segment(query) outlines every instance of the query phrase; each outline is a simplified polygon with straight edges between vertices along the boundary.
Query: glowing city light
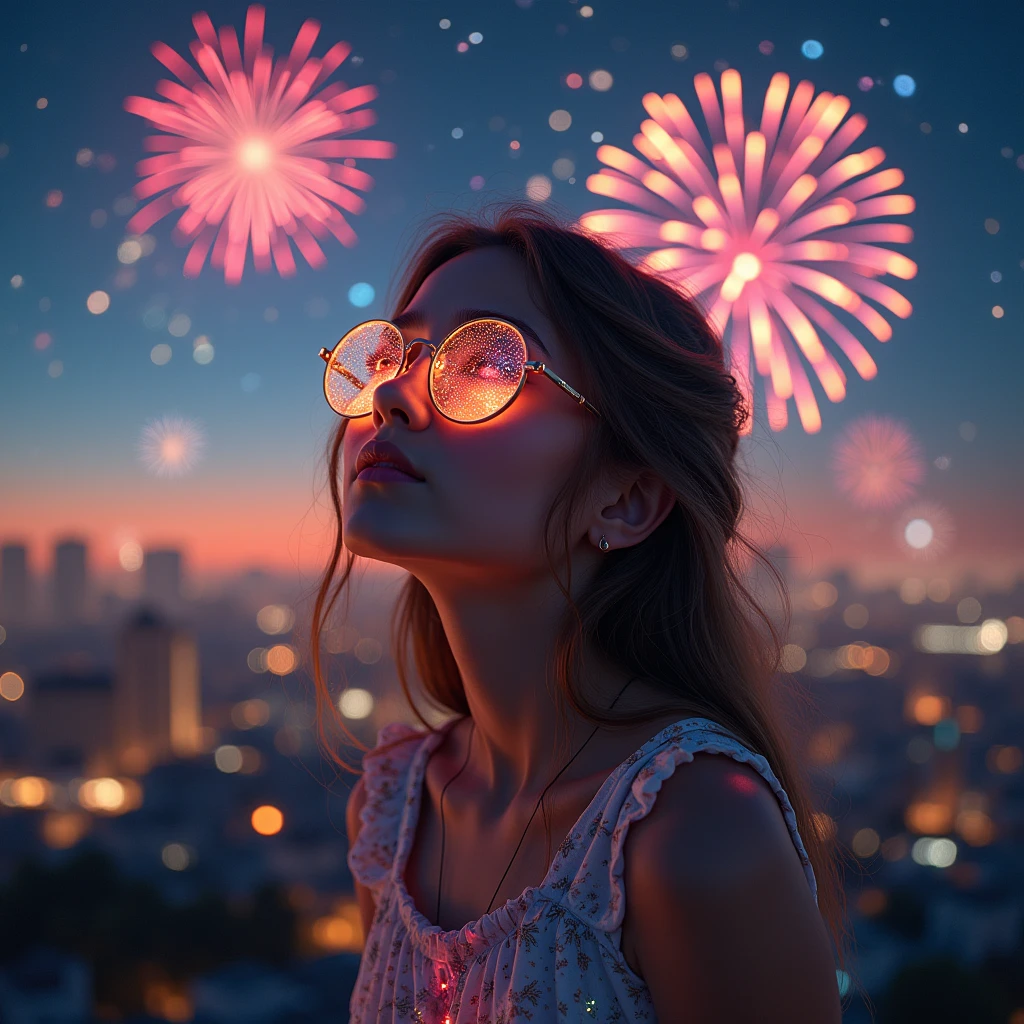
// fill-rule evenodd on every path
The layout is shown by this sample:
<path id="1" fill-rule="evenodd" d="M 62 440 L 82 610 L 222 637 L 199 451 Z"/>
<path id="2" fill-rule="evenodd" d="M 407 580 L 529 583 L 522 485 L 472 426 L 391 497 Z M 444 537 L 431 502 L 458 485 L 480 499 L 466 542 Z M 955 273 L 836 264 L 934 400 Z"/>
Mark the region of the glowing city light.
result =
<path id="1" fill-rule="evenodd" d="M 588 189 L 644 210 L 601 209 L 582 215 L 579 223 L 620 249 L 651 248 L 638 264 L 707 305 L 711 322 L 729 338 L 731 367 L 752 408 L 751 360 L 763 379 L 769 424 L 776 431 L 788 425 L 787 401 L 793 397 L 803 429 L 812 434 L 821 428 L 820 412 L 802 360 L 810 363 L 828 400 L 839 403 L 846 395 L 846 373 L 824 343 L 829 338 L 864 380 L 877 375 L 875 361 L 844 321 L 861 324 L 880 343 L 892 338 L 892 326 L 867 299 L 900 318 L 909 317 L 912 306 L 900 293 L 876 279 L 887 274 L 906 280 L 917 274 L 916 263 L 878 243 L 908 243 L 914 235 L 908 226 L 878 219 L 911 213 L 915 206 L 912 196 L 888 194 L 905 180 L 899 169 L 876 170 L 886 156 L 877 146 L 843 156 L 868 125 L 859 112 L 840 124 L 850 108 L 850 99 L 824 91 L 815 98 L 813 83 L 800 81 L 789 98 L 790 78 L 782 71 L 774 75 L 766 92 L 759 130 L 745 131 L 740 73 L 728 68 L 721 74 L 721 105 L 711 77 L 701 72 L 693 80 L 712 144 L 710 150 L 689 111 L 677 95 L 648 93 L 641 100 L 649 116 L 632 142 L 644 160 L 607 143 L 596 152 L 604 167 L 586 180 Z M 838 317 L 824 303 L 837 307 Z"/>
<path id="2" fill-rule="evenodd" d="M 858 504 L 865 507 L 887 507 L 897 504 L 910 496 L 924 477 L 924 464 L 918 447 L 907 430 L 893 419 L 869 415 L 856 420 L 848 426 L 836 445 L 833 462 L 839 487 Z"/>
<path id="3" fill-rule="evenodd" d="M 344 690 L 341 694 L 338 701 L 339 709 L 344 717 L 357 720 L 367 718 L 371 713 L 375 703 L 372 694 L 363 688 L 351 687 Z"/>
<path id="4" fill-rule="evenodd" d="M 25 691 L 25 686 L 22 677 L 17 673 L 13 671 L 5 671 L 0 676 L 0 697 L 8 701 L 14 702 L 20 699 L 23 695 Z"/>
<path id="5" fill-rule="evenodd" d="M 147 468 L 158 476 L 168 477 L 181 475 L 193 467 L 199 459 L 205 447 L 205 439 L 198 423 L 173 416 L 166 416 L 157 420 L 153 420 L 145 425 L 138 447 L 141 460 Z"/>
<path id="6" fill-rule="evenodd" d="M 261 805 L 252 812 L 251 823 L 253 828 L 258 834 L 268 836 L 276 834 L 281 831 L 283 824 L 283 814 L 279 809 L 271 805 Z"/>
<path id="7" fill-rule="evenodd" d="M 330 233 L 346 246 L 354 246 L 357 236 L 342 211 L 359 215 L 366 205 L 355 190 L 369 191 L 374 178 L 354 166 L 356 158 L 387 159 L 396 155 L 394 143 L 375 140 L 347 140 L 339 138 L 375 124 L 375 113 L 365 106 L 378 96 L 375 85 L 346 88 L 342 82 L 321 88 L 352 51 L 349 43 L 337 42 L 321 59 L 310 56 L 321 26 L 313 19 L 305 20 L 289 52 L 275 61 L 263 37 L 266 10 L 256 3 L 248 7 L 242 44 L 230 25 L 217 31 L 204 11 L 192 17 L 198 38 L 190 47 L 202 75 L 167 44 L 153 43 L 152 54 L 180 81 L 161 80 L 155 88 L 165 102 L 138 96 L 127 97 L 124 107 L 164 133 L 147 137 L 144 147 L 153 154 L 139 162 L 135 197 L 151 200 L 128 221 L 128 231 L 140 234 L 166 215 L 185 207 L 173 230 L 176 241 L 191 244 L 184 266 L 184 276 L 198 276 L 209 253 L 212 266 L 222 267 L 228 284 L 241 281 L 250 243 L 256 271 L 269 271 L 272 262 L 283 277 L 296 272 L 292 242 L 312 267 L 322 266 L 327 260 L 318 242 Z"/>
<path id="8" fill-rule="evenodd" d="M 953 654 L 992 655 L 1002 650 L 1008 640 L 1008 630 L 1005 622 L 998 619 L 989 619 L 977 626 L 959 626 L 940 624 L 919 626 L 914 632 L 913 641 L 917 649 L 926 653 Z"/>

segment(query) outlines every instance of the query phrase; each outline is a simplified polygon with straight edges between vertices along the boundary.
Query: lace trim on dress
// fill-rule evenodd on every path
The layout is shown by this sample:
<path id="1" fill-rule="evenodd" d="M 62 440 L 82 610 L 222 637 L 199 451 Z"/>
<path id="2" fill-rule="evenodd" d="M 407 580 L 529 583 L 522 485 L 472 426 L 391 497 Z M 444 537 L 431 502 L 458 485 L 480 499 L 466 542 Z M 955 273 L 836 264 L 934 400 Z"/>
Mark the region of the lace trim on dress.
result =
<path id="1" fill-rule="evenodd" d="M 401 722 L 391 722 L 379 729 L 376 747 L 364 753 L 363 772 L 366 800 L 360 812 L 361 828 L 347 856 L 347 863 L 356 881 L 373 890 L 380 889 L 392 869 L 397 841 L 397 826 L 405 801 L 408 771 L 419 745 L 408 740 L 421 739 L 428 733 Z"/>

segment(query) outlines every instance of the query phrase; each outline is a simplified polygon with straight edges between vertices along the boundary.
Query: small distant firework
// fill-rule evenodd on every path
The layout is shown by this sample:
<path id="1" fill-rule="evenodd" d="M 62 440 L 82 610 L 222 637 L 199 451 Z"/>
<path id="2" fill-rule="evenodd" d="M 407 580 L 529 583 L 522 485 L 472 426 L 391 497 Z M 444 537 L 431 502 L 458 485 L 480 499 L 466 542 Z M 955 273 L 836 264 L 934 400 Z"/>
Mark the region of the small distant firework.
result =
<path id="1" fill-rule="evenodd" d="M 865 380 L 877 375 L 875 361 L 847 326 L 819 301 L 823 299 L 856 320 L 880 342 L 891 338 L 891 325 L 866 299 L 905 319 L 912 306 L 899 292 L 875 279 L 887 273 L 905 280 L 915 276 L 918 267 L 904 255 L 872 243 L 908 243 L 914 235 L 906 224 L 877 222 L 879 218 L 910 213 L 916 205 L 910 195 L 882 195 L 901 185 L 905 175 L 894 167 L 854 180 L 879 166 L 886 156 L 878 146 L 840 157 L 866 128 L 867 118 L 857 113 L 839 127 L 851 104 L 849 98 L 824 91 L 815 97 L 813 83 L 800 81 L 783 116 L 791 79 L 782 71 L 773 75 L 765 96 L 759 130 L 745 131 L 740 73 L 730 68 L 721 75 L 722 105 L 709 74 L 698 73 L 693 80 L 712 144 L 710 151 L 689 111 L 677 95 L 648 93 L 641 100 L 649 116 L 632 142 L 645 160 L 605 143 L 596 154 L 605 167 L 587 178 L 587 189 L 646 210 L 600 209 L 581 216 L 580 223 L 619 249 L 653 248 L 638 264 L 707 305 L 709 320 L 730 340 L 730 367 L 753 409 L 751 362 L 763 378 L 769 425 L 776 431 L 788 425 L 787 401 L 792 397 L 803 428 L 810 434 L 820 430 L 821 416 L 802 358 L 813 368 L 827 397 L 835 403 L 846 397 L 846 374 L 822 340 L 829 337 Z"/>
<path id="2" fill-rule="evenodd" d="M 899 541 L 902 548 L 916 558 L 927 560 L 936 557 L 948 548 L 954 534 L 954 526 L 951 517 L 944 507 L 934 502 L 923 502 L 911 506 L 901 511 L 897 524 Z"/>
<path id="3" fill-rule="evenodd" d="M 158 196 L 130 218 L 128 232 L 140 234 L 177 208 L 185 207 L 173 230 L 178 243 L 192 242 L 183 270 L 191 278 L 199 273 L 212 246 L 211 264 L 223 268 L 228 284 L 241 281 L 250 239 L 257 271 L 268 271 L 272 260 L 281 276 L 293 275 L 296 268 L 289 238 L 312 267 L 322 266 L 327 260 L 317 241 L 332 233 L 344 246 L 354 246 L 357 236 L 340 210 L 361 214 L 366 204 L 352 189 L 370 190 L 373 176 L 355 168 L 355 158 L 392 158 L 396 147 L 388 141 L 336 139 L 376 123 L 372 109 L 355 110 L 377 98 L 376 86 L 350 88 L 340 81 L 314 93 L 349 55 L 351 45 L 339 41 L 321 59 L 309 56 L 321 26 L 311 19 L 304 22 L 288 55 L 272 60 L 272 50 L 263 43 L 265 8 L 254 4 L 248 8 L 242 47 L 233 28 L 226 25 L 218 34 L 206 12 L 192 17 L 198 38 L 189 47 L 206 81 L 175 51 L 161 41 L 152 45 L 153 55 L 183 84 L 162 79 L 155 88 L 169 103 L 132 95 L 125 100 L 125 109 L 168 133 L 146 137 L 145 149 L 157 154 L 138 162 L 135 195 L 141 199 Z"/>
<path id="4" fill-rule="evenodd" d="M 838 486 L 862 507 L 886 508 L 896 505 L 910 497 L 924 477 L 924 464 L 918 446 L 909 433 L 901 424 L 889 418 L 869 415 L 852 422 L 836 444 L 833 462 Z"/>
<path id="5" fill-rule="evenodd" d="M 159 419 L 149 421 L 144 428 L 138 446 L 140 458 L 144 465 L 157 476 L 168 477 L 184 475 L 200 460 L 205 447 L 205 438 L 200 427 L 196 422 L 173 416 L 166 416 Z"/>

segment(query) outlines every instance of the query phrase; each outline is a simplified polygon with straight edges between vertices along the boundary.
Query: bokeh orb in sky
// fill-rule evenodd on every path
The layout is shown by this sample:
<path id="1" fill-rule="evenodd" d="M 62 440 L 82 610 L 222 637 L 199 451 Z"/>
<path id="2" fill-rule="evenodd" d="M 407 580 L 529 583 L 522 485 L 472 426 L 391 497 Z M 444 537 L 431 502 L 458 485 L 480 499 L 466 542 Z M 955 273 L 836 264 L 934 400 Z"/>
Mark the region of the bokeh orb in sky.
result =
<path id="1" fill-rule="evenodd" d="M 821 57 L 824 51 L 823 45 L 817 40 L 810 39 L 803 42 L 801 49 L 801 53 L 809 59 L 817 59 Z"/>
<path id="2" fill-rule="evenodd" d="M 865 75 L 858 78 L 858 86 L 861 91 L 867 92 L 872 88 L 874 83 L 871 76 Z"/>
<path id="3" fill-rule="evenodd" d="M 136 239 L 127 239 L 119 244 L 117 252 L 117 258 L 122 264 L 129 265 L 139 260 L 142 255 L 142 246 L 140 241 Z"/>
<path id="4" fill-rule="evenodd" d="M 131 572 L 138 571 L 143 566 L 143 549 L 137 541 L 129 540 L 121 544 L 118 550 L 118 560 L 122 569 Z"/>
<path id="5" fill-rule="evenodd" d="M 201 365 L 205 365 L 212 361 L 214 354 L 214 348 L 208 337 L 204 335 L 198 335 L 193 342 L 193 358 L 195 362 Z"/>
<path id="6" fill-rule="evenodd" d="M 914 558 L 932 559 L 947 550 L 955 533 L 955 528 L 951 517 L 944 507 L 933 501 L 924 501 L 902 510 L 897 522 L 898 537 L 905 551 Z"/>
<path id="7" fill-rule="evenodd" d="M 191 320 L 185 313 L 175 313 L 168 322 L 167 327 L 168 331 L 172 336 L 179 337 L 183 337 L 188 333 L 191 328 Z"/>
<path id="8" fill-rule="evenodd" d="M 375 295 L 375 290 L 368 282 L 357 282 L 350 287 L 348 293 L 348 300 L 352 305 L 360 308 L 368 306 L 373 302 Z"/>
<path id="9" fill-rule="evenodd" d="M 552 184 L 550 179 L 545 175 L 541 174 L 537 174 L 530 177 L 526 184 L 526 192 L 527 196 L 530 200 L 542 202 L 546 200 L 550 197 L 552 190 Z"/>
<path id="10" fill-rule="evenodd" d="M 907 523 L 904 529 L 904 535 L 908 544 L 915 549 L 924 549 L 934 540 L 934 529 L 926 519 L 920 518 L 914 518 Z"/>
<path id="11" fill-rule="evenodd" d="M 557 109 L 550 114 L 548 118 L 549 126 L 556 131 L 566 131 L 571 125 L 571 116 L 569 112 L 563 109 Z"/>
<path id="12" fill-rule="evenodd" d="M 110 302 L 109 296 L 105 291 L 99 290 L 95 290 L 88 296 L 86 304 L 89 311 L 95 315 L 99 315 L 103 313 L 109 308 Z"/>
<path id="13" fill-rule="evenodd" d="M 900 74 L 895 77 L 893 81 L 893 87 L 895 92 L 902 97 L 908 97 L 914 94 L 917 85 L 911 76 L 904 74 Z"/>

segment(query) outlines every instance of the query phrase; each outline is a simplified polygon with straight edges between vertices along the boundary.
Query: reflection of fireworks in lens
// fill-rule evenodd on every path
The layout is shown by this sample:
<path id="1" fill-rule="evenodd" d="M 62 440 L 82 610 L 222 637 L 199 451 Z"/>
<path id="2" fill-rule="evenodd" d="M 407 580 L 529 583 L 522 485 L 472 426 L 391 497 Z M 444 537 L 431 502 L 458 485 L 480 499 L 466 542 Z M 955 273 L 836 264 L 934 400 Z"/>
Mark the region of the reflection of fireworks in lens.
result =
<path id="1" fill-rule="evenodd" d="M 943 507 L 933 502 L 922 502 L 908 507 L 901 512 L 898 521 L 898 536 L 902 549 L 919 559 L 931 559 L 947 549 L 952 539 L 954 532 L 952 519 Z"/>
<path id="2" fill-rule="evenodd" d="M 924 467 L 918 446 L 904 427 L 892 419 L 874 416 L 865 416 L 851 423 L 836 445 L 833 463 L 839 487 L 863 507 L 889 507 L 909 498 L 923 478 Z"/>
<path id="3" fill-rule="evenodd" d="M 731 68 L 720 77 L 724 112 L 709 74 L 697 74 L 694 83 L 712 141 L 711 153 L 679 96 L 648 93 L 641 99 L 649 116 L 632 142 L 646 161 L 611 145 L 599 146 L 596 157 L 608 166 L 587 179 L 588 190 L 647 210 L 601 209 L 581 216 L 580 224 L 620 249 L 653 248 L 638 264 L 696 299 L 707 292 L 708 317 L 721 332 L 730 327 L 731 368 L 752 409 L 751 357 L 763 381 L 768 418 L 773 431 L 787 426 L 787 400 L 793 396 L 802 427 L 810 433 L 819 431 L 822 419 L 800 355 L 811 364 L 827 397 L 836 403 L 846 396 L 846 374 L 821 337 L 830 338 L 865 380 L 877 375 L 876 363 L 855 335 L 820 300 L 825 300 L 861 324 L 880 342 L 891 338 L 891 325 L 866 299 L 905 319 L 912 305 L 894 289 L 874 279 L 886 274 L 908 280 L 918 267 L 905 256 L 872 243 L 907 243 L 913 231 L 903 224 L 863 222 L 911 212 L 916 204 L 910 195 L 880 195 L 901 185 L 905 175 L 895 167 L 852 181 L 879 166 L 886 154 L 877 146 L 839 158 L 866 128 L 866 117 L 856 113 L 838 128 L 850 105 L 848 98 L 824 92 L 815 97 L 813 83 L 800 81 L 783 116 L 790 81 L 786 73 L 775 73 L 766 93 L 759 131 L 745 132 L 740 74 Z"/>
<path id="4" fill-rule="evenodd" d="M 198 424 L 192 421 L 170 416 L 166 416 L 158 420 L 151 420 L 144 428 L 138 446 L 141 460 L 148 469 L 159 476 L 179 476 L 191 469 L 200 458 L 205 446 L 205 439 Z"/>
<path id="5" fill-rule="evenodd" d="M 212 245 L 211 264 L 224 267 L 226 281 L 236 284 L 241 278 L 251 237 L 255 268 L 269 271 L 272 256 L 280 275 L 296 272 L 289 236 L 310 265 L 320 267 L 326 259 L 316 240 L 331 233 L 346 246 L 354 246 L 357 237 L 340 210 L 360 214 L 366 204 L 352 189 L 370 190 L 374 178 L 354 166 L 355 158 L 391 158 L 396 148 L 389 142 L 330 138 L 355 132 L 376 122 L 372 109 L 354 110 L 375 99 L 378 90 L 371 85 L 348 89 L 339 81 L 311 96 L 344 61 L 352 47 L 339 41 L 321 59 L 309 56 L 321 26 L 314 20 L 305 20 L 288 55 L 274 62 L 263 40 L 265 8 L 254 4 L 247 10 L 243 46 L 230 26 L 217 33 L 207 13 L 197 13 L 192 20 L 198 37 L 189 47 L 207 81 L 165 43 L 154 43 L 153 55 L 184 84 L 163 80 L 155 88 L 169 103 L 131 95 L 123 106 L 168 133 L 147 137 L 144 148 L 154 154 L 136 165 L 142 180 L 134 189 L 139 199 L 165 193 L 139 210 L 128 223 L 129 232 L 140 234 L 176 208 L 186 207 L 173 230 L 179 241 L 193 240 L 184 268 L 185 276 L 197 276 Z"/>

